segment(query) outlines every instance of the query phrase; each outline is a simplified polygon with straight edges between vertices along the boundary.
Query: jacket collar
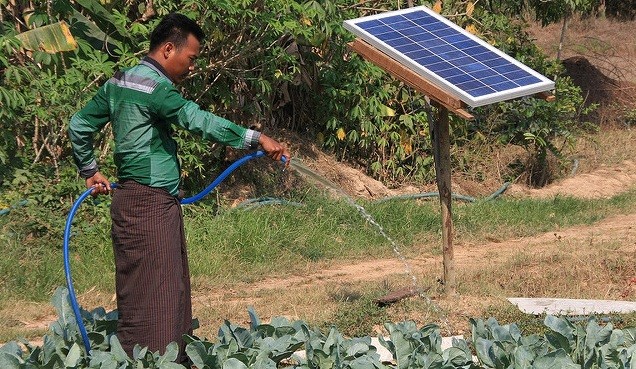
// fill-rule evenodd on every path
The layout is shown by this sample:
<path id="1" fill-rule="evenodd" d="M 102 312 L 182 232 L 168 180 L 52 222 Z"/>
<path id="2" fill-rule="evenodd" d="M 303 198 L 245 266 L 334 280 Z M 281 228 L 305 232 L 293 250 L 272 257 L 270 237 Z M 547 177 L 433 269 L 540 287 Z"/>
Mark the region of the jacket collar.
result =
<path id="1" fill-rule="evenodd" d="M 145 56 L 141 61 L 140 63 L 149 67 L 165 77 L 166 78 L 171 81 L 172 85 L 175 82 L 168 76 L 166 71 L 161 64 L 151 57 L 149 56 Z"/>

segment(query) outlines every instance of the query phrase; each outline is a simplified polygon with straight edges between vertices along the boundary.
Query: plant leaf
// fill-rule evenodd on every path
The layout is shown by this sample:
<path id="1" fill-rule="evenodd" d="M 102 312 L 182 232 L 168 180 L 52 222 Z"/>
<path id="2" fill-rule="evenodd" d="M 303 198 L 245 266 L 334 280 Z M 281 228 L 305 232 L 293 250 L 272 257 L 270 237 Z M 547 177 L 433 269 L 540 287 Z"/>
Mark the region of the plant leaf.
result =
<path id="1" fill-rule="evenodd" d="M 199 368 L 203 368 L 205 364 L 205 359 L 207 356 L 207 350 L 204 345 L 201 341 L 194 341 L 187 344 L 185 351 L 187 355 L 194 365 Z"/>
<path id="2" fill-rule="evenodd" d="M 162 363 L 173 362 L 177 359 L 179 352 L 179 347 L 177 343 L 176 342 L 172 342 L 167 345 L 165 353 L 160 357 L 159 361 L 160 365 Z"/>
<path id="3" fill-rule="evenodd" d="M 433 5 L 432 10 L 437 13 L 440 14 L 442 10 L 442 7 L 443 5 L 441 0 L 437 0 L 435 4 Z"/>
<path id="4" fill-rule="evenodd" d="M 75 10 L 70 19 L 72 33 L 78 36 L 79 38 L 84 39 L 90 43 L 95 49 L 100 50 L 105 47 L 110 51 L 117 49 L 122 49 L 122 43 L 119 41 L 111 37 L 104 32 L 94 23 L 85 16 Z"/>
<path id="5" fill-rule="evenodd" d="M 484 364 L 489 367 L 495 367 L 493 347 L 493 343 L 485 338 L 478 337 L 475 342 L 475 347 L 477 356 L 480 362 Z"/>
<path id="6" fill-rule="evenodd" d="M 248 368 L 246 364 L 235 358 L 229 358 L 228 360 L 223 363 L 223 369 L 246 369 Z"/>
<path id="7" fill-rule="evenodd" d="M 559 349 L 536 359 L 533 364 L 533 368 L 540 369 L 580 369 L 580 366 L 572 362 L 572 360 L 563 349 Z"/>
<path id="8" fill-rule="evenodd" d="M 253 306 L 249 305 L 251 306 L 248 306 L 248 314 L 250 318 L 250 324 L 251 330 L 255 330 L 260 324 L 261 326 L 261 322 Z"/>
<path id="9" fill-rule="evenodd" d="M 77 49 L 77 43 L 72 35 L 66 22 L 61 21 L 57 23 L 36 28 L 16 35 L 16 36 L 21 42 L 23 47 L 28 50 L 35 51 L 43 51 L 49 53 L 54 53 L 66 51 L 71 51 Z"/>
<path id="10" fill-rule="evenodd" d="M 19 358 L 7 352 L 0 352 L 0 367 L 4 369 L 20 369 L 20 363 Z"/>
<path id="11" fill-rule="evenodd" d="M 73 344 L 66 357 L 64 361 L 65 368 L 66 367 L 76 367 L 79 362 L 81 358 L 81 350 L 80 346 L 76 343 L 73 343 Z"/>

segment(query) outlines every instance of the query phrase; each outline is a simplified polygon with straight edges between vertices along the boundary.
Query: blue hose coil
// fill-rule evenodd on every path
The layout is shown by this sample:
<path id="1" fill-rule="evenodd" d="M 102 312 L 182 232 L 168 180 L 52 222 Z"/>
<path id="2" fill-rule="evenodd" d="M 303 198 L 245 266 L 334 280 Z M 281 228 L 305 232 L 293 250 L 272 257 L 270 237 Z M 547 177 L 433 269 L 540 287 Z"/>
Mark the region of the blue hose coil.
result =
<path id="1" fill-rule="evenodd" d="M 90 355 L 90 343 L 86 329 L 81 316 L 80 308 L 78 304 L 71 276 L 71 271 L 69 249 L 69 244 L 71 233 L 71 228 L 74 216 L 82 202 L 92 193 L 93 188 L 89 188 L 77 199 L 73 205 L 67 218 L 64 234 L 63 254 L 64 260 L 64 267 L 70 303 L 74 313 L 75 317 L 84 345 L 87 355 Z M 230 174 L 247 161 L 265 156 L 264 152 L 259 150 L 244 156 L 233 163 L 220 174 L 212 183 L 199 193 L 191 197 L 182 199 L 180 204 L 190 204 L 200 200 L 206 196 Z M 281 160 L 284 164 L 287 162 L 287 158 L 283 156 Z M 117 183 L 111 183 L 111 188 L 117 188 Z"/>

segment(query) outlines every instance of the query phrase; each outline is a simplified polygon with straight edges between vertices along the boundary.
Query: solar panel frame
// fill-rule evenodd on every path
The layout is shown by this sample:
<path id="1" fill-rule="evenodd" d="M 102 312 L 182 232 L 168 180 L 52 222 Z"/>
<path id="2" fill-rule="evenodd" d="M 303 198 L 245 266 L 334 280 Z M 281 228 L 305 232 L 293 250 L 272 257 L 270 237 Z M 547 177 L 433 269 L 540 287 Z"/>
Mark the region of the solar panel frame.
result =
<path id="1" fill-rule="evenodd" d="M 472 34 L 425 6 L 415 7 L 347 20 L 344 23 L 344 27 L 363 40 L 428 80 L 434 85 L 450 95 L 456 97 L 471 107 L 476 107 L 547 91 L 554 89 L 554 82 Z M 422 11 L 428 19 L 432 17 L 432 22 L 414 25 Z M 386 18 L 403 18 L 396 22 L 385 24 Z M 384 31 L 371 33 L 366 30 L 373 28 Z M 471 56 L 472 51 L 478 53 Z M 480 78 L 475 77 L 476 72 Z"/>

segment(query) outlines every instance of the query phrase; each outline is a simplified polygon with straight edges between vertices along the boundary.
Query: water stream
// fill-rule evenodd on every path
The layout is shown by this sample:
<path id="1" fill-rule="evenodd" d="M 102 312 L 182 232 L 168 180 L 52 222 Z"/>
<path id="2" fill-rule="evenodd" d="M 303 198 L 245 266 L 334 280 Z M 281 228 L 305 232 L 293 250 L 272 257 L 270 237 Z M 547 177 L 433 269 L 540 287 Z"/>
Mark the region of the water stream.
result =
<path id="1" fill-rule="evenodd" d="M 355 202 L 353 198 L 346 193 L 334 183 L 309 168 L 297 160 L 292 160 L 290 164 L 292 168 L 302 175 L 332 191 L 340 197 L 346 200 L 348 204 L 354 207 L 367 222 L 374 226 L 381 235 L 391 244 L 393 251 L 398 259 L 403 263 L 405 272 L 411 280 L 413 289 L 419 297 L 424 298 L 427 304 L 442 320 L 448 330 L 449 334 L 452 334 L 452 328 L 446 316 L 438 305 L 434 303 L 420 286 L 414 273 L 407 259 L 401 251 L 399 246 L 395 240 L 387 234 L 384 229 L 364 207 Z"/>

